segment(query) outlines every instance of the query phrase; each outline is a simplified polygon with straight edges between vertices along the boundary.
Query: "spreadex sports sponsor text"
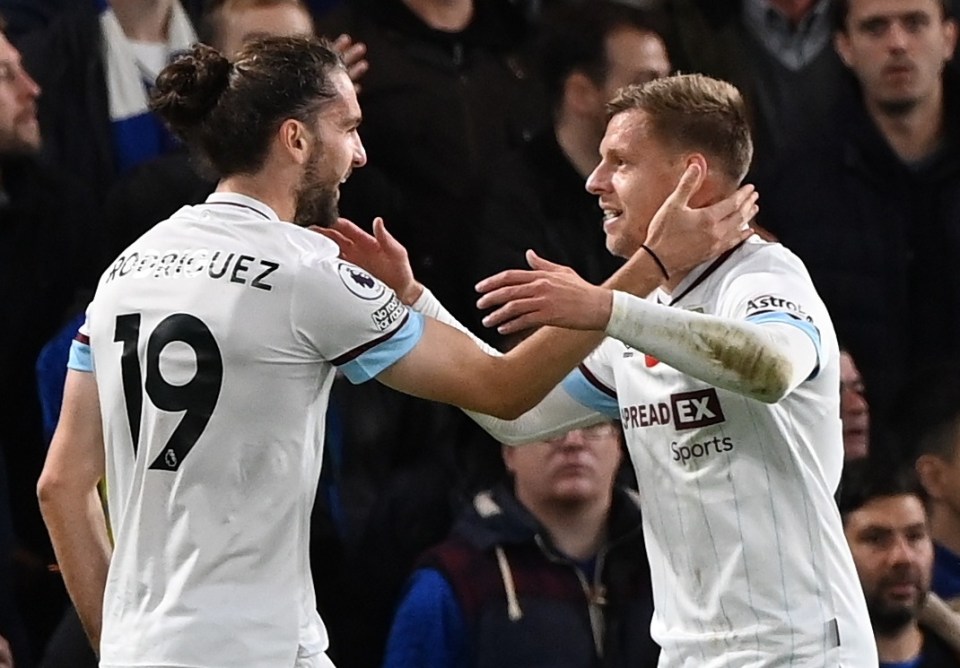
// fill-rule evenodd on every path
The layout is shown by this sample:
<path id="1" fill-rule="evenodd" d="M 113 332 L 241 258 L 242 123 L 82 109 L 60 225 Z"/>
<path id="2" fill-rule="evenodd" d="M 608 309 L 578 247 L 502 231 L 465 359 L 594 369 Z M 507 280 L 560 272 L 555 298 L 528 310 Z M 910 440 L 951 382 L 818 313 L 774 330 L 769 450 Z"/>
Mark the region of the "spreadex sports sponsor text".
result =
<path id="1" fill-rule="evenodd" d="M 669 397 L 668 401 L 627 406 L 621 408 L 621 421 L 625 431 L 650 427 L 671 425 L 678 431 L 704 428 L 724 422 L 725 418 L 716 390 L 712 387 L 707 389 L 674 394 Z M 717 436 L 700 442 L 679 444 L 676 440 L 671 442 L 672 460 L 682 463 L 716 454 L 726 453 L 734 449 L 734 442 L 730 436 Z"/>

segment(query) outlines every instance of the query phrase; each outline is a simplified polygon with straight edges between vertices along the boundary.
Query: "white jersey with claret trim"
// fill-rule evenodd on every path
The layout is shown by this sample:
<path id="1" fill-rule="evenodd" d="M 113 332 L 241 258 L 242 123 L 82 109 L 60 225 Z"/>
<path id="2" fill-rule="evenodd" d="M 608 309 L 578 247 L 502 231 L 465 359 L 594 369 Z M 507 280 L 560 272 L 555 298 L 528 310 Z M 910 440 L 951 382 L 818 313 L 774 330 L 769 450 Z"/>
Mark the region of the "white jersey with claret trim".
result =
<path id="1" fill-rule="evenodd" d="M 839 350 L 830 319 L 801 262 L 784 247 L 753 237 L 733 251 L 696 269 L 670 294 L 658 290 L 648 298 L 679 308 L 758 323 L 789 323 L 808 333 L 818 351 L 818 366 L 807 380 L 777 404 L 766 404 L 704 383 L 609 337 L 563 384 L 568 393 L 589 407 L 620 417 L 639 484 L 655 601 L 652 635 L 663 649 L 660 668 L 781 667 L 876 668 L 877 657 L 865 601 L 833 497 L 840 478 L 843 454 L 839 416 Z"/>
<path id="2" fill-rule="evenodd" d="M 109 514 L 115 541 L 105 592 L 100 664 L 105 667 L 281 668 L 327 649 L 327 634 L 316 610 L 308 553 L 310 516 L 320 473 L 327 402 L 337 368 L 355 383 L 372 378 L 414 348 L 422 332 L 422 316 L 409 312 L 383 284 L 356 267 L 338 259 L 338 247 L 323 236 L 279 220 L 270 207 L 246 196 L 218 193 L 199 206 L 185 207 L 134 242 L 103 274 L 79 338 L 88 337 L 100 398 L 105 441 Z"/>

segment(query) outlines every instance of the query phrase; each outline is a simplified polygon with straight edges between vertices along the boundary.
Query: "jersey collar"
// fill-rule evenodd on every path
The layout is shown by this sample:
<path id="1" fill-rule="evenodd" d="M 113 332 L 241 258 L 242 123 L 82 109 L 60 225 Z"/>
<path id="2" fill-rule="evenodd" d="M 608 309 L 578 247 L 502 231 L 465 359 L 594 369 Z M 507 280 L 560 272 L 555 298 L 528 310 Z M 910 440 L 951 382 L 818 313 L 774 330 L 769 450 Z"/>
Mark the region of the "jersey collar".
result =
<path id="1" fill-rule="evenodd" d="M 206 204 L 219 204 L 246 209 L 250 212 L 267 220 L 279 222 L 281 221 L 273 209 L 264 203 L 254 198 L 242 194 L 230 192 L 214 192 L 207 197 Z"/>
<path id="2" fill-rule="evenodd" d="M 657 297 L 658 303 L 665 303 L 673 306 L 679 302 L 717 270 L 743 245 L 743 240 L 735 246 L 714 259 L 703 263 L 692 270 L 671 293 L 667 293 L 660 287 Z"/>

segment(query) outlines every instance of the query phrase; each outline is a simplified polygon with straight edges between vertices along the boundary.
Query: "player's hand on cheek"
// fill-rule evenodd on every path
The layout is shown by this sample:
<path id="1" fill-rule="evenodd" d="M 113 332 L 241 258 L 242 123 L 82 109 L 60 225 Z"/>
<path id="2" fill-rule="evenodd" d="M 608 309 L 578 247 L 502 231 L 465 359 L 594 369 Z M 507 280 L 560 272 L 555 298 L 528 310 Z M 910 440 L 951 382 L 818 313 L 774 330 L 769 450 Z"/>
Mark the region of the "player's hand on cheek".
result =
<path id="1" fill-rule="evenodd" d="M 749 224 L 758 211 L 757 203 L 758 195 L 752 185 L 744 185 L 733 194 L 717 203 L 701 208 L 691 208 L 689 202 L 702 184 L 704 176 L 704 167 L 697 163 L 691 163 L 681 177 L 676 187 L 651 220 L 644 245 L 652 249 L 671 275 L 675 272 L 688 270 L 730 249 L 752 234 Z"/>
<path id="2" fill-rule="evenodd" d="M 476 288 L 484 295 L 476 302 L 480 309 L 496 308 L 482 320 L 486 327 L 495 327 L 503 335 L 542 325 L 553 325 L 572 329 L 603 330 L 609 320 L 612 304 L 612 292 L 590 284 L 568 267 L 547 261 L 528 249 L 526 258 L 533 270 L 507 270 L 480 282 Z"/>
<path id="3" fill-rule="evenodd" d="M 423 287 L 415 280 L 406 249 L 387 230 L 382 218 L 376 217 L 373 223 L 373 234 L 368 233 L 347 219 L 341 218 L 329 228 L 311 227 L 311 229 L 333 240 L 340 248 L 340 257 L 364 269 L 395 291 L 402 302 L 407 305 L 411 304 L 422 294 Z"/>

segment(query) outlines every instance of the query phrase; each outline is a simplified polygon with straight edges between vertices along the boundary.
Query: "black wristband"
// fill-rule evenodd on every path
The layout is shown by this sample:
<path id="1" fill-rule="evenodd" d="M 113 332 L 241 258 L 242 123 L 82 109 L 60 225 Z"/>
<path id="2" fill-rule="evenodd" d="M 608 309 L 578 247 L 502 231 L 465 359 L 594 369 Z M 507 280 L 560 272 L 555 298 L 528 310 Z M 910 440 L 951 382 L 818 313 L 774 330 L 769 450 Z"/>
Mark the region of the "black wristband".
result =
<path id="1" fill-rule="evenodd" d="M 662 273 L 665 279 L 669 280 L 670 276 L 664 264 L 652 249 L 648 246 L 646 244 L 642 244 L 641 247 L 644 250 L 650 255 L 657 265 Z"/>

